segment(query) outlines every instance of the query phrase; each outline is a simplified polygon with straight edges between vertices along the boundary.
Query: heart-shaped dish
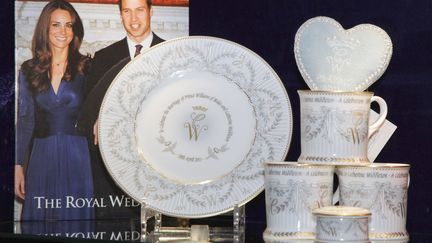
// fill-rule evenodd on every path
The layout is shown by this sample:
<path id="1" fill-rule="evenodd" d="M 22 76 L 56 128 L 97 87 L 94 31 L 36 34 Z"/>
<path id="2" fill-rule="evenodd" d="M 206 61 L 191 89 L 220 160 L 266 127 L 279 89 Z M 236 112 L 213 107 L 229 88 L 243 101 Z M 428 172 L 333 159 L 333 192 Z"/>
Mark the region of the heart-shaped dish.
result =
<path id="1" fill-rule="evenodd" d="M 336 21 L 332 18 L 319 16 L 308 20 L 299 28 L 295 36 L 295 41 L 294 50 L 296 62 L 302 76 L 311 90 L 340 91 L 363 91 L 380 78 L 385 71 L 390 61 L 393 49 L 391 40 L 387 33 L 379 27 L 371 24 L 360 24 L 350 29 L 346 30 Z"/>

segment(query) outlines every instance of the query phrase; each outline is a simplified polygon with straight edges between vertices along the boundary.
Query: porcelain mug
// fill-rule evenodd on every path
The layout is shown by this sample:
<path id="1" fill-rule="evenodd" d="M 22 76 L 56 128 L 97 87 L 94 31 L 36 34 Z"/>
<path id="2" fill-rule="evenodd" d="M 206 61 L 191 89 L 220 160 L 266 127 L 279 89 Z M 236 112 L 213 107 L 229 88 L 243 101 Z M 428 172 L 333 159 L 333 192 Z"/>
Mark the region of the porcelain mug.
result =
<path id="1" fill-rule="evenodd" d="M 329 206 L 313 210 L 313 213 L 316 217 L 317 224 L 316 233 L 316 238 L 315 242 L 319 243 L 340 242 L 346 242 L 369 243 L 368 226 L 369 218 L 371 214 L 369 210 L 357 207 L 335 206 Z"/>
<path id="2" fill-rule="evenodd" d="M 385 101 L 381 97 L 373 96 L 373 92 L 341 92 L 319 91 L 307 91 L 299 90 L 301 119 L 301 154 L 298 160 L 299 163 L 320 164 L 347 165 L 356 165 L 369 164 L 370 162 L 367 156 L 368 144 L 369 139 L 372 134 L 377 131 L 384 122 L 387 115 L 387 106 Z M 369 125 L 369 115 L 371 102 L 377 102 L 379 106 L 380 110 L 378 119 Z"/>
<path id="3" fill-rule="evenodd" d="M 300 164 L 296 162 L 269 162 L 265 164 L 265 191 L 266 211 L 267 227 L 263 234 L 264 241 L 277 240 L 314 239 L 316 223 L 312 214 L 312 210 L 320 207 L 332 205 L 334 166 L 328 165 L 314 165 Z"/>
<path id="4" fill-rule="evenodd" d="M 339 202 L 341 205 L 362 207 L 370 210 L 372 215 L 369 227 L 370 234 L 369 238 L 374 240 L 383 239 L 389 240 L 398 239 L 404 240 L 409 238 L 406 228 L 407 210 L 407 200 L 409 181 L 409 172 L 410 164 L 386 163 L 374 163 L 366 167 L 354 166 L 338 166 L 336 172 L 339 182 Z"/>

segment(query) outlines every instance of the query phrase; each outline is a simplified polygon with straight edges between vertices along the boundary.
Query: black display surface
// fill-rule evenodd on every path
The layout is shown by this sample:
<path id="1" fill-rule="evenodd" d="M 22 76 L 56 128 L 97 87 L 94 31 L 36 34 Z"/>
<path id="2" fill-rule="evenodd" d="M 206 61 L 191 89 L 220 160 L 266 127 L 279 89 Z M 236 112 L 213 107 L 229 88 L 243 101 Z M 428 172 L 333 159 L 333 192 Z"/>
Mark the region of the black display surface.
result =
<path id="1" fill-rule="evenodd" d="M 0 222 L 0 239 L 5 239 L 9 242 L 14 242 L 23 240 L 30 242 L 78 242 L 82 241 L 89 242 L 113 242 L 117 241 L 142 242 L 166 242 L 167 237 L 177 237 L 177 242 L 188 242 L 187 239 L 182 239 L 182 237 L 190 237 L 190 232 L 177 233 L 173 234 L 167 233 L 162 233 L 157 236 L 153 235 L 149 235 L 145 241 L 141 239 L 140 221 L 136 219 L 125 220 L 75 221 L 39 222 L 14 223 L 12 222 Z M 262 233 L 266 227 L 264 222 L 259 221 L 247 221 L 245 231 L 235 237 L 230 228 L 223 225 L 231 224 L 228 219 L 219 217 L 202 221 L 194 221 L 199 224 L 205 223 L 210 226 L 209 231 L 209 239 L 213 242 L 259 243 L 264 241 L 262 238 Z M 432 242 L 432 238 L 430 234 L 414 233 L 410 235 L 409 243 L 417 243 Z M 378 241 L 384 243 L 406 242 L 402 241 Z M 10 233 L 11 228 L 20 233 L 14 234 Z M 311 241 L 304 241 L 307 243 Z"/>

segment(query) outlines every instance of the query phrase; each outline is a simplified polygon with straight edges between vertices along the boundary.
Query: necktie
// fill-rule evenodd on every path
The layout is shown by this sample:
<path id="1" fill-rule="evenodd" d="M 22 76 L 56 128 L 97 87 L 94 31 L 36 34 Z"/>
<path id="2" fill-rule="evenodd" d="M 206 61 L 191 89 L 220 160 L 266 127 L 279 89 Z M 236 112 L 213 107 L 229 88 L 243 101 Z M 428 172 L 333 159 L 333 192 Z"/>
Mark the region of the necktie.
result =
<path id="1" fill-rule="evenodd" d="M 140 52 L 143 46 L 139 44 L 138 44 L 135 46 L 136 48 L 134 56 L 135 57 L 140 54 Z"/>

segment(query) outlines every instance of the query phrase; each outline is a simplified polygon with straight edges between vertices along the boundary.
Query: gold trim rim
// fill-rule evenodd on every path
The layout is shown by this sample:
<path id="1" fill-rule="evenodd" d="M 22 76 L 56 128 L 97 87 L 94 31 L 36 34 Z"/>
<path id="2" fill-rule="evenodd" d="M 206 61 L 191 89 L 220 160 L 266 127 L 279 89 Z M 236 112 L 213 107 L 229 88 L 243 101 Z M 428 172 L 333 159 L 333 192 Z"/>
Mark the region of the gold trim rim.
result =
<path id="1" fill-rule="evenodd" d="M 303 163 L 292 161 L 267 161 L 269 162 L 264 162 L 264 166 L 267 167 L 273 166 L 282 167 L 289 167 L 293 168 L 302 167 L 315 167 L 313 168 L 320 167 L 334 167 L 334 165 L 328 164 L 319 164 Z"/>
<path id="2" fill-rule="evenodd" d="M 370 240 L 408 240 L 409 238 L 409 234 L 406 230 L 405 232 L 386 232 L 378 233 L 370 232 L 369 235 Z"/>
<path id="3" fill-rule="evenodd" d="M 275 232 L 269 229 L 266 229 L 263 233 L 263 237 L 264 239 L 275 240 L 289 239 L 290 240 L 314 240 L 316 236 L 315 232 L 293 232 L 275 231 Z"/>
<path id="4" fill-rule="evenodd" d="M 355 91 L 349 92 L 351 91 L 335 90 L 297 90 L 298 93 L 309 94 L 319 94 L 338 95 L 354 95 L 369 96 L 373 96 L 374 94 L 374 92 L 370 91 Z"/>
<path id="5" fill-rule="evenodd" d="M 367 164 L 363 166 L 360 167 L 365 168 L 382 168 L 384 169 L 389 168 L 387 169 L 396 168 L 410 168 L 411 166 L 410 164 L 406 163 L 383 163 L 375 162 L 373 163 Z M 360 166 L 357 167 L 352 165 L 341 165 L 337 167 L 348 167 L 359 168 Z"/>
<path id="6" fill-rule="evenodd" d="M 325 165 L 329 165 L 340 166 L 344 165 L 351 166 L 357 165 L 361 166 L 365 166 L 371 164 L 371 163 L 368 158 L 354 158 L 332 157 L 324 157 L 318 156 L 300 155 L 298 159 L 298 163 L 304 164 Z"/>
<path id="7" fill-rule="evenodd" d="M 362 217 L 368 217 L 372 215 L 371 211 L 365 208 L 358 207 L 344 206 L 326 206 L 328 207 L 323 207 L 315 209 L 312 212 L 314 215 L 328 217 L 338 217 L 336 218 L 342 217 L 346 218 L 355 217 L 355 218 Z"/>
<path id="8" fill-rule="evenodd" d="M 336 214 L 321 212 L 314 212 L 312 213 L 318 216 L 331 217 L 339 218 L 340 217 L 347 218 L 351 218 L 368 217 L 372 215 L 372 213 L 340 213 Z"/>

